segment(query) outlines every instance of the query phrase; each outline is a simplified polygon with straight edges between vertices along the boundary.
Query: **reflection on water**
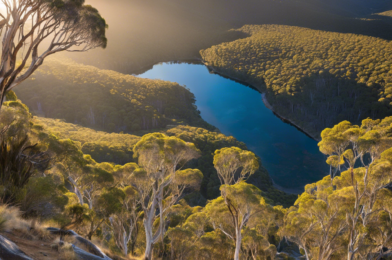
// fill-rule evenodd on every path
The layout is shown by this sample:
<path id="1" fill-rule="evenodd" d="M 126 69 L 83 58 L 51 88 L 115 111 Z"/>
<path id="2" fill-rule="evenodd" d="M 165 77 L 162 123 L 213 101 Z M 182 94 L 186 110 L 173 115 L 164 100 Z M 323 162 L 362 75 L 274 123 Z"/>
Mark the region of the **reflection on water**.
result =
<path id="1" fill-rule="evenodd" d="M 175 64 L 165 63 L 156 65 L 150 70 L 140 75 L 138 77 L 172 81 L 184 85 L 192 91 L 196 98 L 196 103 L 204 120 L 220 129 L 222 133 L 233 136 L 244 143 L 261 158 L 263 164 L 270 174 L 276 184 L 287 189 L 303 189 L 304 185 L 319 180 L 328 173 L 328 168 L 325 162 L 325 157 L 319 152 L 316 141 L 312 139 L 291 125 L 284 122 L 274 115 L 262 102 L 262 97 L 260 93 L 246 86 L 215 74 L 211 74 L 204 65 L 186 64 Z"/>

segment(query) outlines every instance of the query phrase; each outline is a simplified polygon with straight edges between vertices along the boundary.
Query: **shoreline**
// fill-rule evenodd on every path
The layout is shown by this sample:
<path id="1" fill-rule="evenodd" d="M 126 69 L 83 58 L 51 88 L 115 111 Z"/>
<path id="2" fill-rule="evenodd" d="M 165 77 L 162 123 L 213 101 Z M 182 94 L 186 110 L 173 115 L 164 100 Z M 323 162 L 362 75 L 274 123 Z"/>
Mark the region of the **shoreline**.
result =
<path id="1" fill-rule="evenodd" d="M 209 70 L 216 74 L 234 81 L 247 86 L 257 91 L 262 95 L 262 99 L 265 106 L 269 109 L 279 118 L 284 122 L 289 124 L 293 126 L 305 134 L 309 137 L 318 142 L 322 140 L 320 138 L 315 136 L 299 126 L 294 122 L 290 119 L 286 118 L 279 114 L 274 110 L 272 105 L 268 102 L 266 95 L 266 94 L 259 86 L 250 84 L 250 83 L 244 81 L 221 72 L 208 65 L 208 64 L 201 60 L 201 64 L 205 65 Z"/>
<path id="2" fill-rule="evenodd" d="M 146 68 L 141 72 L 136 73 L 131 75 L 135 76 L 139 75 L 149 70 L 154 66 L 163 63 L 181 63 L 202 65 L 206 67 L 209 71 L 215 74 L 239 83 L 253 89 L 261 94 L 262 100 L 267 109 L 271 110 L 275 116 L 276 116 L 285 123 L 289 124 L 295 127 L 299 131 L 300 131 L 306 135 L 310 138 L 316 141 L 320 141 L 320 139 L 307 132 L 307 131 L 298 126 L 295 122 L 280 115 L 275 111 L 273 107 L 269 102 L 267 98 L 265 93 L 260 86 L 256 86 L 244 81 L 219 71 L 210 66 L 200 58 L 190 59 L 178 60 L 167 62 L 159 62 L 151 66 Z M 297 195 L 303 192 L 301 188 L 285 188 L 275 183 L 275 182 L 269 173 L 274 189 L 275 188 L 288 194 Z"/>

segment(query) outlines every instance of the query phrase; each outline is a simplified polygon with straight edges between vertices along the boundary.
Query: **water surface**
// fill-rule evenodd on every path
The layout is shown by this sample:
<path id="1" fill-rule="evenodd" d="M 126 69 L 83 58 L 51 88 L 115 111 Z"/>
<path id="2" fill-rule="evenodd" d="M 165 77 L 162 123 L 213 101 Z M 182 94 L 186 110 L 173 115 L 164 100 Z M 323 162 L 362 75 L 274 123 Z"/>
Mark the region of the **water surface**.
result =
<path id="1" fill-rule="evenodd" d="M 150 70 L 140 75 L 138 77 L 153 79 L 158 79 L 176 82 L 189 88 L 196 98 L 196 104 L 204 120 L 220 129 L 223 134 L 233 136 L 238 140 L 244 142 L 248 148 L 257 154 L 261 159 L 263 164 L 276 184 L 286 189 L 301 191 L 304 185 L 317 181 L 328 174 L 328 168 L 325 162 L 325 156 L 320 153 L 317 146 L 317 142 L 293 126 L 284 122 L 276 116 L 263 104 L 261 94 L 255 90 L 244 85 L 210 72 L 204 65 L 164 63 L 156 65 Z"/>

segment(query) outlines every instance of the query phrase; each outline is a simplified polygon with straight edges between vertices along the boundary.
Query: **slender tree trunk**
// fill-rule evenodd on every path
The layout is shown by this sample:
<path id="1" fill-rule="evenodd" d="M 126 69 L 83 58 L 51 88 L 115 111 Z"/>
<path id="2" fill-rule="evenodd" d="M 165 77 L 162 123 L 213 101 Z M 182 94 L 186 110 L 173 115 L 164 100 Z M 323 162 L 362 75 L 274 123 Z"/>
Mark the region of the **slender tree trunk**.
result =
<path id="1" fill-rule="evenodd" d="M 125 231 L 122 238 L 123 239 L 122 243 L 123 241 L 123 252 L 126 257 L 128 254 L 128 248 L 127 244 L 128 242 L 126 238 L 126 234 Z"/>
<path id="2" fill-rule="evenodd" d="M 354 258 L 354 253 L 353 252 L 349 250 L 348 253 L 348 258 L 347 259 L 349 260 L 353 260 Z"/>
<path id="3" fill-rule="evenodd" d="M 0 112 L 2 107 L 2 106 L 5 101 L 6 97 L 6 94 L 4 93 L 0 90 Z"/>
<path id="4" fill-rule="evenodd" d="M 151 260 L 153 246 L 152 235 L 152 231 L 150 227 L 147 226 L 149 225 L 145 225 L 146 239 L 146 244 L 145 255 L 144 259 L 147 260 Z"/>
<path id="5" fill-rule="evenodd" d="M 173 257 L 175 257 L 174 252 L 173 243 L 171 243 L 171 255 L 170 259 L 172 260 L 176 259 Z"/>
<path id="6" fill-rule="evenodd" d="M 68 179 L 72 184 L 74 188 L 74 192 L 77 196 L 79 200 L 79 202 L 82 206 L 84 204 L 83 197 L 76 183 L 73 179 L 73 178 L 69 176 Z"/>
<path id="7" fill-rule="evenodd" d="M 356 231 L 356 226 L 358 217 L 359 205 L 360 204 L 358 191 L 356 185 L 354 178 L 354 174 L 353 167 L 350 167 L 351 178 L 353 189 L 354 187 L 355 201 L 352 219 L 350 229 L 349 239 L 348 250 L 348 255 L 347 259 L 349 260 L 353 260 L 355 255 L 354 249 L 357 236 Z"/>
<path id="8" fill-rule="evenodd" d="M 235 251 L 234 260 L 239 260 L 240 254 L 241 245 L 242 239 L 241 232 L 241 228 L 237 226 L 236 229 L 236 242 L 235 240 L 236 244 Z"/>

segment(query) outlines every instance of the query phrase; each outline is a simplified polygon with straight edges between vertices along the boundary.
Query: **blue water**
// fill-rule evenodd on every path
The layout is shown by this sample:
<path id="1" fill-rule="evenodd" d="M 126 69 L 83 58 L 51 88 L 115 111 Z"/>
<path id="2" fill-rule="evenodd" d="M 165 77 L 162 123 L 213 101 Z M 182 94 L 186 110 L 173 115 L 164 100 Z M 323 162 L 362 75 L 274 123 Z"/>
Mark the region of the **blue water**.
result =
<path id="1" fill-rule="evenodd" d="M 325 162 L 325 156 L 320 153 L 317 146 L 317 142 L 293 126 L 284 122 L 272 113 L 264 104 L 260 93 L 244 85 L 209 72 L 205 65 L 163 63 L 156 65 L 150 70 L 140 75 L 138 77 L 153 79 L 158 79 L 176 82 L 189 88 L 196 98 L 196 104 L 204 120 L 220 129 L 223 134 L 233 136 L 238 140 L 244 142 L 250 150 L 256 153 L 261 159 L 263 164 L 276 184 L 286 189 L 292 189 L 296 191 L 303 190 L 304 185 L 317 181 L 328 174 L 328 168 Z"/>

